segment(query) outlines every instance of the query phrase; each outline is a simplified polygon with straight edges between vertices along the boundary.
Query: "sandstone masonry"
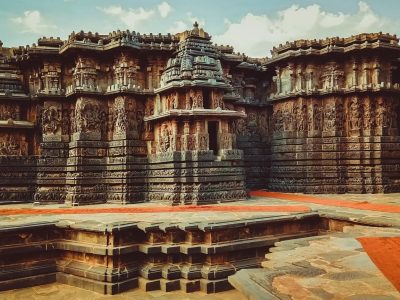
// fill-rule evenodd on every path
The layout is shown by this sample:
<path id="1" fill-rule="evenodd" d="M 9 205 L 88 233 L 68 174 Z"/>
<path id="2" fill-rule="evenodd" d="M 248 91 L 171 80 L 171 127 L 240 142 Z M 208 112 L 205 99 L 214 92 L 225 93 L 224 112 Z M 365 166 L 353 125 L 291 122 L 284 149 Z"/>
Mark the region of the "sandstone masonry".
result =
<path id="1" fill-rule="evenodd" d="M 398 58 L 400 51 L 397 37 L 387 34 L 362 34 L 348 38 L 331 38 L 323 40 L 300 40 L 273 48 L 271 58 L 255 59 L 234 52 L 232 47 L 213 45 L 208 34 L 195 23 L 193 29 L 174 35 L 149 35 L 126 31 L 118 31 L 105 35 L 81 32 L 71 34 L 66 41 L 52 38 L 40 38 L 37 45 L 15 48 L 0 47 L 0 203 L 24 202 L 85 204 L 104 203 L 131 203 L 147 201 L 161 201 L 173 204 L 197 204 L 246 199 L 246 189 L 263 188 L 280 191 L 314 193 L 369 193 L 400 191 L 399 81 Z"/>

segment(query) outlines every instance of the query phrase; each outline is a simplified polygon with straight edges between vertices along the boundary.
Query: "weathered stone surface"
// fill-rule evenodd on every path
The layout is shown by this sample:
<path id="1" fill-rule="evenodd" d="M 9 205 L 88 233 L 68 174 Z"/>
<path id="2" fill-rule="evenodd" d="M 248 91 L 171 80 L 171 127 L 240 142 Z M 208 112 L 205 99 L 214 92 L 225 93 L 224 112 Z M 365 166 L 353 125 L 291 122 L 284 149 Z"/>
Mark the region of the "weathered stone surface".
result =
<path id="1" fill-rule="evenodd" d="M 250 299 L 298 299 L 309 298 L 334 299 L 338 298 L 345 299 L 393 299 L 398 298 L 398 291 L 376 266 L 360 245 L 357 238 L 361 236 L 400 236 L 400 229 L 356 226 L 345 226 L 344 233 L 340 232 L 323 236 L 297 240 L 291 240 L 275 243 L 276 249 L 266 255 L 267 260 L 262 264 L 265 269 L 253 269 L 241 270 L 228 278 L 230 283 Z"/>
<path id="2" fill-rule="evenodd" d="M 259 188 L 282 191 L 310 193 L 378 193 L 399 191 L 400 166 L 399 106 L 397 100 L 399 90 L 397 60 L 399 48 L 397 37 L 386 34 L 363 34 L 348 38 L 339 38 L 316 41 L 298 41 L 273 49 L 271 58 L 255 59 L 235 54 L 232 48 L 212 45 L 210 36 L 196 24 L 192 29 L 176 35 L 154 36 L 120 31 L 107 35 L 94 35 L 89 32 L 72 33 L 67 40 L 41 38 L 34 47 L 0 48 L 0 162 L 2 169 L 0 176 L 0 204 L 26 202 L 80 205 L 103 203 L 127 204 L 148 201 L 160 201 L 173 205 L 214 203 L 247 199 L 246 189 Z"/>
<path id="3" fill-rule="evenodd" d="M 105 223 L 95 220 L 84 221 L 80 219 L 39 224 L 29 223 L 19 226 L 0 228 L 0 289 L 4 290 L 22 287 L 26 278 L 28 285 L 42 284 L 55 281 L 103 294 L 114 294 L 138 287 L 146 291 L 161 290 L 167 292 L 181 289 L 187 292 L 202 291 L 206 293 L 214 293 L 232 289 L 226 278 L 241 269 L 260 267 L 268 248 L 275 242 L 280 240 L 317 234 L 319 230 L 325 226 L 326 222 L 320 221 L 315 213 L 304 213 L 251 219 L 199 222 L 190 225 L 155 221 L 132 222 L 126 221 Z M 186 251 L 193 245 L 197 246 L 198 251 Z M 175 251 L 164 251 L 172 246 Z"/>

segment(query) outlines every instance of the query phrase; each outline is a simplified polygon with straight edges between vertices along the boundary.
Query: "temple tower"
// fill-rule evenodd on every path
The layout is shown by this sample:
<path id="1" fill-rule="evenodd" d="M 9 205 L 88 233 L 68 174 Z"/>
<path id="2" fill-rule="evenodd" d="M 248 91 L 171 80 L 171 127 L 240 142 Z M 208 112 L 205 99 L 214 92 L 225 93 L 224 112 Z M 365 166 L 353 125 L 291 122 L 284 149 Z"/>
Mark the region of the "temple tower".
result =
<path id="1" fill-rule="evenodd" d="M 225 106 L 224 97 L 225 91 L 230 90 L 231 86 L 224 76 L 217 50 L 211 43 L 209 35 L 195 23 L 193 29 L 179 34 L 180 42 L 174 54 L 168 61 L 164 71 L 161 76 L 160 87 L 155 90 L 156 94 L 153 105 L 152 114 L 145 116 L 146 129 L 153 133 L 154 139 L 149 145 L 149 191 L 148 200 L 153 201 L 167 201 L 174 204 L 195 204 L 246 199 L 244 184 L 243 157 L 242 151 L 236 148 L 236 140 L 230 121 L 247 116 L 242 112 L 229 109 Z"/>

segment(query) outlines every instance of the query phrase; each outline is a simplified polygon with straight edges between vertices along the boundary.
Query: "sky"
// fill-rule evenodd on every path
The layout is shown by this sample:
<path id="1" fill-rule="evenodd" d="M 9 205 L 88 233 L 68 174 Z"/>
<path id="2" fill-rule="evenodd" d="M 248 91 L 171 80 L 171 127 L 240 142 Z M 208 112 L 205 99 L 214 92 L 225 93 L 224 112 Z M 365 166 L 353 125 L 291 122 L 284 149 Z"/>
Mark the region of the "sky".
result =
<path id="1" fill-rule="evenodd" d="M 214 43 L 234 46 L 236 52 L 240 52 L 253 57 L 261 57 L 270 56 L 270 50 L 281 43 L 298 39 L 311 39 L 338 36 L 343 37 L 366 32 L 388 32 L 392 34 L 400 33 L 400 20 L 397 15 L 400 10 L 400 0 L 394 0 L 278 0 L 150 0 L 144 1 L 126 0 L 0 0 L 0 39 L 6 47 L 25 45 L 35 43 L 39 37 L 46 36 L 60 37 L 65 40 L 71 32 L 83 30 L 107 34 L 114 30 L 129 30 L 144 33 L 177 33 L 191 28 L 195 20 L 211 35 Z"/>

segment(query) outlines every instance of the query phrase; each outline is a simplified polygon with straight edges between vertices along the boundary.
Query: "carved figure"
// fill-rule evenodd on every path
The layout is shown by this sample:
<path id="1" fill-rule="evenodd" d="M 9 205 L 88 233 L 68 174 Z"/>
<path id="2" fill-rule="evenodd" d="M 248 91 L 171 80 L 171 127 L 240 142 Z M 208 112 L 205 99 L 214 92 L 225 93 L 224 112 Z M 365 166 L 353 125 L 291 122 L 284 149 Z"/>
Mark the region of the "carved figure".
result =
<path id="1" fill-rule="evenodd" d="M 60 112 L 56 107 L 52 106 L 49 107 L 44 109 L 42 113 L 42 128 L 43 134 L 55 134 L 59 128 L 61 123 Z"/>

